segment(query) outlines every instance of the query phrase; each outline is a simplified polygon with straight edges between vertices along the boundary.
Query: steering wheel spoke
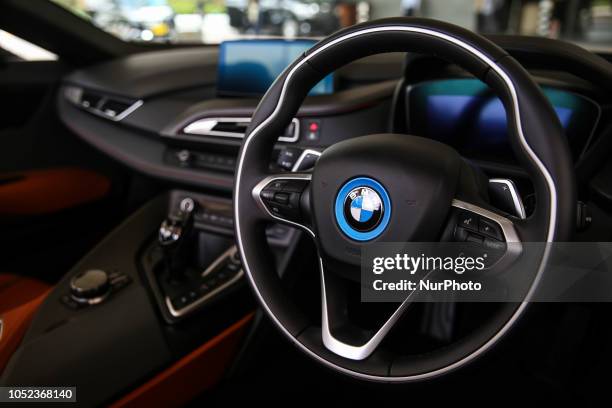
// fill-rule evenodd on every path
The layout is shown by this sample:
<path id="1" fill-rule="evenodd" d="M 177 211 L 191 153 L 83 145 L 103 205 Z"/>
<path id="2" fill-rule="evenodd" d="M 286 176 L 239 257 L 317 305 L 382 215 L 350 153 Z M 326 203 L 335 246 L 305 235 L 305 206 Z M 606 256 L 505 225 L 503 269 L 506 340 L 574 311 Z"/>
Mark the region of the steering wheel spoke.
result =
<path id="1" fill-rule="evenodd" d="M 383 304 L 384 310 L 377 313 L 383 315 L 382 321 L 378 321 L 377 328 L 368 330 L 351 323 L 349 309 L 350 290 L 356 288 L 350 288 L 350 282 L 337 274 L 329 271 L 321 258 L 319 258 L 321 289 L 321 335 L 323 344 L 327 349 L 335 354 L 348 359 L 358 361 L 366 359 L 372 355 L 400 319 L 405 311 L 412 304 L 412 294 L 408 295 L 406 299 L 398 305 Z M 364 307 L 373 309 L 382 304 L 360 304 L 362 313 Z"/>
<path id="2" fill-rule="evenodd" d="M 261 210 L 261 214 L 264 219 L 275 222 L 281 222 L 304 230 L 314 237 L 314 233 L 310 220 L 310 196 L 309 192 L 310 188 L 311 175 L 307 173 L 292 173 L 290 174 L 280 174 L 270 175 L 261 180 L 255 187 L 252 192 L 253 198 Z"/>

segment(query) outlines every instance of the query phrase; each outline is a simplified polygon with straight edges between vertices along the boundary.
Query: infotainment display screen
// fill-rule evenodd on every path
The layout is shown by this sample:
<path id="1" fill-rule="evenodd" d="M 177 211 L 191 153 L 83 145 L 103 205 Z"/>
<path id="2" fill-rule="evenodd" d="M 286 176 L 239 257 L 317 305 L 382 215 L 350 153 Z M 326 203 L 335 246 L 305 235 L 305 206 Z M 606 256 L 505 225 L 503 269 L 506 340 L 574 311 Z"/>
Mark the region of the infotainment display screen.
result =
<path id="1" fill-rule="evenodd" d="M 291 40 L 279 39 L 246 39 L 222 42 L 220 46 L 218 69 L 217 90 L 220 95 L 246 96 L 251 95 L 263 95 L 279 74 L 299 56 L 315 44 L 316 40 L 300 39 Z M 310 95 L 332 94 L 334 82 L 332 75 L 329 75 L 311 90 Z"/>
<path id="2" fill-rule="evenodd" d="M 462 154 L 472 158 L 501 160 L 511 162 L 513 158 L 508 139 L 506 115 L 505 109 L 500 99 L 481 81 L 474 79 L 449 79 L 420 83 L 408 90 L 408 103 L 409 133 L 435 139 L 454 147 Z M 600 108 L 593 101 L 571 92 L 543 86 L 543 92 L 552 105 L 564 129 L 575 159 L 581 155 L 589 140 L 600 113 Z"/>

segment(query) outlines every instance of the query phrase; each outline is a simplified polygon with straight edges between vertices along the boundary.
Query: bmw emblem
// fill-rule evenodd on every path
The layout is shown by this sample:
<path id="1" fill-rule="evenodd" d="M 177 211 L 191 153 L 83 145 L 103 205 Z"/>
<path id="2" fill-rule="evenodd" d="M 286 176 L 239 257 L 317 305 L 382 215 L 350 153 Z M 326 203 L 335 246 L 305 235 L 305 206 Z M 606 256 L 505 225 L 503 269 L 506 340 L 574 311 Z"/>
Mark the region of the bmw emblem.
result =
<path id="1" fill-rule="evenodd" d="M 350 180 L 340 190 L 336 198 L 335 209 L 336 219 L 340 228 L 344 234 L 353 239 L 359 241 L 365 241 L 373 239 L 379 236 L 384 230 L 388 224 L 390 217 L 391 206 L 389 197 L 386 191 L 382 185 L 373 179 L 365 177 L 361 177 Z"/>
<path id="2" fill-rule="evenodd" d="M 361 186 L 350 191 L 345 200 L 344 207 L 344 215 L 349 224 L 358 231 L 364 232 L 373 230 L 381 221 L 384 210 L 381 198 L 376 191 L 369 187 Z"/>

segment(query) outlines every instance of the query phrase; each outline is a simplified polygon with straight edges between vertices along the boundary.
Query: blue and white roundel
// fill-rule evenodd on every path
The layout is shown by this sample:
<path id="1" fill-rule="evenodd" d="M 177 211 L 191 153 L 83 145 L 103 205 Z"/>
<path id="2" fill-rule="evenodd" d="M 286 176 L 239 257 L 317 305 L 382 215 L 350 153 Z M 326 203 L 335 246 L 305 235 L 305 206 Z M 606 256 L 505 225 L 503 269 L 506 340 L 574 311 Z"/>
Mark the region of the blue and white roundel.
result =
<path id="1" fill-rule="evenodd" d="M 380 235 L 386 227 L 389 221 L 391 208 L 389 196 L 383 186 L 375 180 L 364 177 L 359 177 L 348 182 L 341 188 L 336 198 L 335 209 L 336 219 L 341 230 L 349 237 L 355 240 L 364 241 L 373 239 Z"/>
<path id="2" fill-rule="evenodd" d="M 378 194 L 370 188 L 366 187 L 360 187 L 349 193 L 350 203 L 350 213 L 353 219 L 359 223 L 364 224 L 373 219 L 374 214 L 380 212 L 382 208 L 382 203 Z"/>

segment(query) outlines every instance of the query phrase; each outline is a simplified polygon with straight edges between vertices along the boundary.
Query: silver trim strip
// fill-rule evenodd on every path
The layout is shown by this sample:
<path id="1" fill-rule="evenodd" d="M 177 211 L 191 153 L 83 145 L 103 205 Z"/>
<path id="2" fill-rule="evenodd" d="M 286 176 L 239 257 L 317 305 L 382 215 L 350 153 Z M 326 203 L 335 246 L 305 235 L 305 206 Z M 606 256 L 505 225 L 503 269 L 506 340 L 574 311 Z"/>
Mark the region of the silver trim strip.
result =
<path id="1" fill-rule="evenodd" d="M 165 298 L 165 302 L 170 314 L 174 317 L 182 317 L 200 307 L 204 303 L 235 283 L 239 281 L 244 274 L 243 269 L 240 269 L 233 278 L 192 303 L 180 309 L 175 309 L 168 295 Z M 206 276 L 214 270 L 226 259 L 234 255 L 237 250 L 235 246 L 232 246 L 215 260 L 212 264 L 207 267 L 202 274 L 202 276 Z"/>
<path id="2" fill-rule="evenodd" d="M 109 296 L 110 292 L 110 289 L 109 292 L 105 293 L 104 295 L 89 299 L 81 298 L 78 297 L 74 295 L 71 295 L 71 299 L 80 304 L 89 305 L 96 305 L 101 303 Z"/>
<path id="3" fill-rule="evenodd" d="M 213 130 L 215 126 L 221 123 L 250 123 L 251 118 L 247 117 L 209 117 L 197 120 L 184 127 L 183 132 L 188 135 L 196 135 L 220 137 L 225 137 L 241 139 L 245 137 L 244 133 L 221 131 Z M 292 122 L 294 126 L 293 131 L 293 135 L 289 137 L 285 136 L 280 136 L 278 139 L 279 142 L 293 143 L 299 140 L 300 128 L 300 124 L 299 119 L 293 117 Z M 177 137 L 181 137 L 180 133 Z"/>
<path id="4" fill-rule="evenodd" d="M 407 297 L 371 338 L 364 344 L 360 346 L 350 345 L 339 340 L 332 335 L 329 322 L 327 302 L 327 297 L 324 268 L 321 257 L 319 258 L 322 298 L 322 339 L 323 343 L 327 349 L 340 356 L 353 360 L 363 360 L 370 356 L 375 350 L 402 315 L 405 310 L 412 302 L 412 297 L 416 291 L 412 291 Z M 425 279 L 431 272 L 424 276 Z"/>
<path id="5" fill-rule="evenodd" d="M 453 199 L 451 205 L 454 207 L 466 210 L 477 214 L 492 220 L 496 222 L 502 229 L 506 242 L 519 243 L 521 242 L 512 222 L 507 218 L 496 213 L 467 202 L 456 199 Z"/>
<path id="6" fill-rule="evenodd" d="M 256 185 L 253 190 L 252 193 L 253 198 L 260 208 L 272 218 L 280 221 L 284 223 L 289 224 L 304 230 L 310 234 L 314 239 L 315 235 L 314 232 L 309 228 L 304 225 L 279 217 L 271 213 L 261 198 L 261 192 L 267 185 L 276 180 L 311 180 L 311 174 L 288 174 L 284 175 L 270 176 L 265 178 Z"/>
<path id="7" fill-rule="evenodd" d="M 509 179 L 504 179 L 499 178 L 495 179 L 490 179 L 488 183 L 499 184 L 503 184 L 507 186 L 511 194 L 515 211 L 515 215 L 522 219 L 526 219 L 526 215 L 522 200 L 519 195 L 516 186 L 513 181 Z"/>
<path id="8" fill-rule="evenodd" d="M 103 111 L 99 111 L 103 116 L 117 122 L 122 120 L 132 113 L 144 104 L 143 100 L 138 100 L 135 102 L 125 110 L 123 111 L 118 115 L 114 117 L 109 116 L 104 113 Z"/>
<path id="9" fill-rule="evenodd" d="M 113 100 L 113 98 L 105 95 L 100 95 L 100 100 L 97 105 L 93 107 L 89 106 L 84 106 L 81 102 L 81 97 L 85 91 L 83 88 L 72 86 L 66 86 L 64 89 L 64 97 L 69 101 L 78 107 L 93 114 L 115 122 L 118 122 L 122 120 L 132 113 L 144 104 L 144 100 L 137 100 L 116 116 L 110 116 L 98 107 L 103 106 L 106 101 Z M 123 102 L 120 99 L 119 102 Z"/>
<path id="10" fill-rule="evenodd" d="M 386 26 L 370 28 L 352 32 L 327 43 L 306 56 L 294 66 L 288 74 L 283 84 L 280 96 L 274 111 L 258 126 L 251 132 L 245 140 L 238 162 L 235 185 L 236 187 L 234 205 L 237 244 L 241 255 L 244 255 L 238 210 L 243 161 L 249 146 L 254 137 L 277 116 L 286 94 L 288 84 L 297 70 L 310 59 L 328 48 L 348 39 L 359 36 L 379 32 L 397 31 L 402 32 L 414 32 L 439 38 L 458 46 L 469 52 L 489 66 L 502 78 L 509 90 L 511 95 L 520 144 L 534 162 L 546 181 L 550 197 L 550 212 L 547 237 L 547 242 L 552 242 L 555 235 L 555 224 L 557 217 L 557 196 L 556 187 L 550 173 L 528 143 L 523 133 L 517 93 L 513 83 L 507 74 L 494 61 L 472 46 L 452 36 L 430 29 L 406 26 Z M 396 377 L 381 376 L 365 374 L 345 368 L 324 359 L 305 346 L 288 332 L 272 312 L 259 291 L 250 271 L 247 261 L 243 265 L 250 282 L 258 299 L 270 317 L 285 335 L 306 353 L 325 365 L 352 376 L 375 381 L 396 382 L 405 382 L 434 377 L 448 372 L 460 367 L 473 360 L 500 340 L 514 324 L 524 311 L 539 283 L 549 255 L 550 250 L 547 245 L 535 279 L 527 295 L 526 300 L 519 305 L 513 315 L 499 331 L 485 343 L 472 353 L 449 365 L 433 371 L 410 376 Z"/>
<path id="11" fill-rule="evenodd" d="M 3 329 L 4 325 L 3 323 L 3 319 L 0 319 L 0 340 L 2 339 L 3 333 Z"/>
<path id="12" fill-rule="evenodd" d="M 517 258 L 522 253 L 523 249 L 520 239 L 511 220 L 496 213 L 467 202 L 462 201 L 454 198 L 451 204 L 453 207 L 466 210 L 487 218 L 494 221 L 501 227 L 506 243 L 512 243 L 512 245 L 507 245 L 505 254 L 492 265 L 486 268 L 488 269 L 494 268 L 498 269 L 510 266 Z"/>
<path id="13" fill-rule="evenodd" d="M 131 105 L 126 109 L 116 116 L 111 116 L 107 114 L 102 110 L 97 108 L 87 108 L 81 105 L 77 105 L 83 109 L 87 111 L 96 115 L 115 122 L 118 122 L 122 120 L 132 113 L 141 106 L 143 105 L 143 100 L 138 100 Z M 107 98 L 102 99 L 105 101 Z"/>
<path id="14" fill-rule="evenodd" d="M 309 149 L 305 149 L 300 155 L 299 157 L 290 171 L 295 172 L 300 171 L 300 166 L 303 161 L 309 154 L 318 156 L 320 157 L 322 153 L 316 150 Z"/>
<path id="15" fill-rule="evenodd" d="M 190 134 L 227 137 L 240 138 L 244 137 L 244 133 L 219 131 L 211 130 L 220 123 L 250 123 L 250 118 L 240 117 L 218 117 L 220 118 L 211 117 L 197 120 L 184 127 L 183 133 Z"/>

